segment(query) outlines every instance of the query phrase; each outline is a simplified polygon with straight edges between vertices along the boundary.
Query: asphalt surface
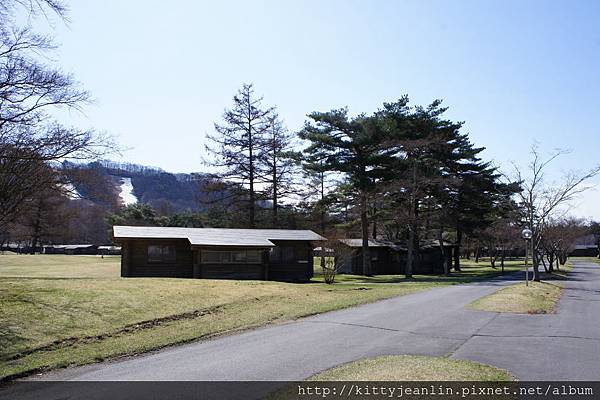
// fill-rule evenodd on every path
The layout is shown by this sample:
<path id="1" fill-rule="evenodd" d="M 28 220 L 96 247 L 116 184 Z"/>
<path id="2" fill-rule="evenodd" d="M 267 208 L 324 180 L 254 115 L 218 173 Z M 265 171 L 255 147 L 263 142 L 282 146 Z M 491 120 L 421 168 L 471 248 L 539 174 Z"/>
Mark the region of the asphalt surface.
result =
<path id="1" fill-rule="evenodd" d="M 515 281 L 503 279 L 440 288 L 312 317 L 281 325 L 273 326 L 215 339 L 171 348 L 155 353 L 127 359 L 62 370 L 31 378 L 39 380 L 111 381 L 184 380 L 302 380 L 316 373 L 340 364 L 367 357 L 400 354 L 442 356 L 479 361 L 509 370 L 520 380 L 600 380 L 600 266 L 591 262 L 575 261 L 575 267 L 568 280 L 556 314 L 540 315 L 503 314 L 471 310 L 464 307 L 469 303 Z"/>

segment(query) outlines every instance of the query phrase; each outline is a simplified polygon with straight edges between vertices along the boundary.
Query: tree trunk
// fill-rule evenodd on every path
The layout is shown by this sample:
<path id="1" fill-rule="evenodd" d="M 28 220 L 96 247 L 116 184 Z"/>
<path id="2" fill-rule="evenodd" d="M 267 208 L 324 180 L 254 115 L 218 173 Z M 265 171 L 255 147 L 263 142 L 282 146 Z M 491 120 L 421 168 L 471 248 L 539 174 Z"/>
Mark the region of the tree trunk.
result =
<path id="1" fill-rule="evenodd" d="M 443 238 L 443 230 L 441 227 L 438 231 L 438 241 L 440 249 L 442 260 L 444 275 L 449 275 L 448 260 L 444 247 Z"/>
<path id="2" fill-rule="evenodd" d="M 277 170 L 276 163 L 277 161 L 275 153 L 275 149 L 273 149 L 273 157 L 272 161 L 273 165 L 272 175 L 273 185 L 272 199 L 273 203 L 272 216 L 272 220 L 273 228 L 278 228 L 278 203 Z"/>
<path id="3" fill-rule="evenodd" d="M 373 207 L 373 215 L 372 234 L 372 238 L 375 239 L 377 238 L 377 220 L 376 215 L 377 209 L 375 205 Z"/>
<path id="4" fill-rule="evenodd" d="M 407 259 L 405 271 L 405 278 L 412 278 L 414 258 L 415 227 L 414 224 L 410 223 L 409 226 L 409 232 L 407 252 Z"/>
<path id="5" fill-rule="evenodd" d="M 504 272 L 505 262 L 505 249 L 503 245 L 501 252 L 501 271 Z"/>
<path id="6" fill-rule="evenodd" d="M 363 275 L 368 276 L 372 275 L 371 262 L 370 251 L 368 243 L 369 239 L 368 230 L 369 227 L 367 211 L 367 195 L 363 190 L 360 194 L 360 216 L 361 220 L 362 240 L 363 269 Z"/>
<path id="7" fill-rule="evenodd" d="M 249 197 L 249 228 L 255 228 L 255 203 L 254 180 L 254 168 L 253 149 L 252 126 L 250 118 L 248 121 L 248 127 L 249 159 Z"/>
<path id="8" fill-rule="evenodd" d="M 456 246 L 454 250 L 454 270 L 458 272 L 459 271 L 461 271 L 460 262 L 460 254 L 462 243 L 462 232 L 459 227 L 458 229 L 457 227 L 456 234 L 457 232 L 457 237 Z"/>
<path id="9" fill-rule="evenodd" d="M 325 221 L 326 215 L 325 210 L 323 206 L 324 194 L 324 176 L 325 176 L 323 172 L 320 172 L 320 198 L 321 202 L 320 223 L 321 234 L 324 235 L 325 233 Z"/>
<path id="10" fill-rule="evenodd" d="M 33 225 L 33 228 L 31 244 L 30 254 L 35 254 L 35 250 L 39 243 L 41 234 L 42 216 L 42 210 L 43 206 L 42 203 L 43 201 L 41 197 L 38 201 L 37 208 Z"/>
<path id="11" fill-rule="evenodd" d="M 536 250 L 534 247 L 531 256 L 532 262 L 533 276 L 533 280 L 539 282 L 541 279 L 539 269 L 539 265 L 540 261 Z"/>
<path id="12" fill-rule="evenodd" d="M 480 249 L 479 243 L 476 244 L 475 255 L 475 263 L 479 263 Z"/>

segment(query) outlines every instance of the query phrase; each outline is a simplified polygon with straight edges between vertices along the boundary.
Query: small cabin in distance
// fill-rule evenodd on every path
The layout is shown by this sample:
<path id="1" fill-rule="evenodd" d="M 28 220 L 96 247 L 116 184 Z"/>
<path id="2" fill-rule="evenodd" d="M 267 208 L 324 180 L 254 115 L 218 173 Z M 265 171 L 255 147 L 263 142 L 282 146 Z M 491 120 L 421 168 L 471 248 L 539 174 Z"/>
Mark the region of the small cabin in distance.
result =
<path id="1" fill-rule="evenodd" d="M 170 277 L 220 279 L 238 279 L 300 281 L 309 281 L 313 275 L 313 249 L 315 244 L 326 239 L 309 230 L 249 229 L 151 227 L 124 226 L 113 226 L 114 241 L 121 245 L 121 277 Z"/>
<path id="2" fill-rule="evenodd" d="M 405 273 L 408 249 L 406 243 L 402 242 L 394 242 L 377 239 L 369 239 L 368 243 L 371 259 L 371 271 L 373 275 L 400 275 Z M 421 240 L 418 251 L 413 267 L 413 274 L 440 274 L 444 273 L 442 253 L 439 244 L 438 240 Z M 352 253 L 340 270 L 341 273 L 346 273 L 359 275 L 363 275 L 362 239 L 340 239 L 341 242 L 349 248 Z M 457 247 L 454 243 L 444 242 L 444 254 L 449 267 L 452 267 L 452 256 Z"/>

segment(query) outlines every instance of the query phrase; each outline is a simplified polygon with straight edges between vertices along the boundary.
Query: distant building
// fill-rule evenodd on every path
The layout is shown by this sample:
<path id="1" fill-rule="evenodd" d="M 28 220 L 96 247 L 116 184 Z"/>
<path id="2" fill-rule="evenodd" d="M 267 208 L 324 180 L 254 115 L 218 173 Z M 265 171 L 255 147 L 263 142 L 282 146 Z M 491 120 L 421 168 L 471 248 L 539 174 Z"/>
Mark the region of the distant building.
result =
<path id="1" fill-rule="evenodd" d="M 56 254 L 79 255 L 94 255 L 98 254 L 98 246 L 91 244 L 71 244 L 67 245 L 50 245 L 44 246 L 44 254 Z"/>
<path id="2" fill-rule="evenodd" d="M 97 250 L 97 254 L 100 255 L 121 255 L 121 246 L 108 245 L 106 246 L 98 246 Z"/>
<path id="3" fill-rule="evenodd" d="M 580 257 L 594 257 L 598 256 L 599 249 L 598 248 L 598 242 L 596 237 L 593 233 L 589 235 L 583 236 L 577 239 L 575 243 L 574 249 L 570 252 L 569 256 Z"/>
<path id="4" fill-rule="evenodd" d="M 369 250 L 371 258 L 371 271 L 373 275 L 395 275 L 404 274 L 407 260 L 407 247 L 405 242 L 394 242 L 370 239 L 369 242 Z M 423 240 L 420 244 L 418 253 L 413 265 L 413 274 L 439 274 L 444 273 L 442 255 L 439 244 L 437 240 Z M 341 239 L 340 241 L 353 250 L 352 254 L 339 271 L 343 273 L 363 274 L 362 239 Z M 456 245 L 448 242 L 444 242 L 444 249 L 449 268 L 452 266 L 452 259 L 453 251 L 456 251 Z"/>
<path id="5" fill-rule="evenodd" d="M 306 281 L 313 277 L 313 249 L 316 243 L 326 239 L 309 230 L 247 229 L 151 227 L 125 226 L 115 226 L 113 230 L 114 240 L 121 245 L 121 277 L 179 277 L 217 279 L 250 279 L 261 280 Z"/>

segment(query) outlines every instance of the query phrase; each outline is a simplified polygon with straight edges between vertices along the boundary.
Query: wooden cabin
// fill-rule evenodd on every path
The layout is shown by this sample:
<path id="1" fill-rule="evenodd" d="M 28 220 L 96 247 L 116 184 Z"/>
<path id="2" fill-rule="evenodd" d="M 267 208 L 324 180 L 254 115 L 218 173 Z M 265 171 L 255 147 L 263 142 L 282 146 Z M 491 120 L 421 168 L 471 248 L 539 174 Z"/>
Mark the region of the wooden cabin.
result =
<path id="1" fill-rule="evenodd" d="M 370 239 L 368 242 L 370 251 L 372 275 L 397 275 L 404 274 L 407 260 L 407 247 L 405 242 L 394 242 Z M 434 240 L 423 240 L 420 244 L 418 253 L 413 266 L 413 274 L 444 274 L 442 253 L 438 241 Z M 362 275 L 363 271 L 362 239 L 341 239 L 341 242 L 350 248 L 352 253 L 345 264 L 339 272 Z M 452 267 L 452 259 L 453 251 L 456 251 L 457 246 L 448 242 L 444 242 L 444 251 L 449 267 Z"/>
<path id="2" fill-rule="evenodd" d="M 588 235 L 582 236 L 576 239 L 575 244 L 569 254 L 569 256 L 574 257 L 597 257 L 599 251 L 598 244 L 598 240 L 595 234 L 590 234 Z"/>
<path id="3" fill-rule="evenodd" d="M 597 245 L 588 245 L 582 244 L 584 245 L 575 245 L 573 249 L 569 254 L 569 256 L 574 257 L 597 257 L 599 253 L 599 250 Z"/>
<path id="4" fill-rule="evenodd" d="M 97 253 L 99 255 L 121 255 L 121 249 L 119 246 L 109 245 L 105 245 L 101 246 L 98 246 Z"/>
<path id="5" fill-rule="evenodd" d="M 313 250 L 315 243 L 326 239 L 309 230 L 247 229 L 150 227 L 124 226 L 113 226 L 114 241 L 121 245 L 121 277 L 175 277 L 217 279 L 240 279 L 294 281 L 309 281 L 313 275 Z"/>
<path id="6" fill-rule="evenodd" d="M 72 244 L 68 245 L 52 245 L 44 246 L 44 254 L 56 254 L 79 255 L 94 255 L 98 254 L 98 246 L 91 244 Z"/>

